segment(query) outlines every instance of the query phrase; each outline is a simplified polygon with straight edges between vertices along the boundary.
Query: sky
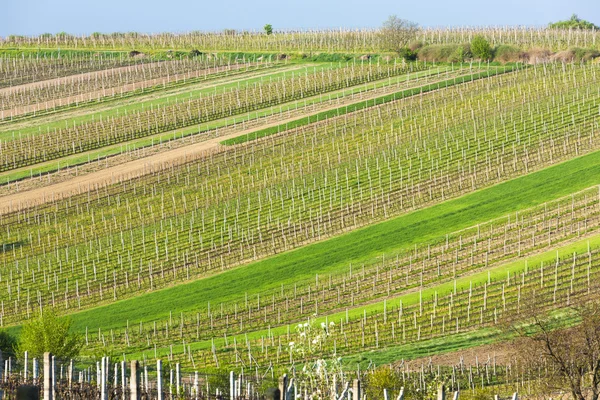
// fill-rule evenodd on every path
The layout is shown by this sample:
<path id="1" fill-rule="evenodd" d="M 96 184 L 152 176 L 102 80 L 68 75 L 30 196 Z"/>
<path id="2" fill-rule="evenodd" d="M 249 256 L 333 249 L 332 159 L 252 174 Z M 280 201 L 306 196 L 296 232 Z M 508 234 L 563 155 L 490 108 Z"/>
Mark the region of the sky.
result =
<path id="1" fill-rule="evenodd" d="M 0 14 L 0 36 L 4 37 L 11 34 L 26 35 L 65 32 L 78 35 L 99 32 L 104 33 L 134 31 L 147 33 L 170 32 L 186 32 L 194 30 L 213 31 L 228 29 L 260 31 L 267 22 L 276 29 L 371 28 L 377 28 L 389 15 L 396 14 L 401 18 L 411 20 L 425 27 L 446 26 L 520 25 L 535 26 L 545 25 L 550 22 L 569 18 L 573 13 L 596 24 L 600 24 L 600 6 L 596 0 L 503 0 L 499 2 L 476 0 L 430 0 L 424 1 L 388 0 L 229 0 L 15 0 L 2 0 L 2 10 Z"/>

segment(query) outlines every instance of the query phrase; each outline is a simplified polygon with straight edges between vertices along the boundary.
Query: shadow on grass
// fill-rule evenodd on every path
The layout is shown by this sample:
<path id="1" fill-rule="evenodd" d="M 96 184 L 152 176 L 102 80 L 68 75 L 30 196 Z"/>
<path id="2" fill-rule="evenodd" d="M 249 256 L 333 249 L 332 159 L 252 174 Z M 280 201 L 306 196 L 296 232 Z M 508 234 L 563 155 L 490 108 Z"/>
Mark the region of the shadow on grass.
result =
<path id="1" fill-rule="evenodd" d="M 10 251 L 15 250 L 25 245 L 27 243 L 24 241 L 16 241 L 18 242 L 8 243 L 3 243 L 0 247 L 0 253 L 5 253 Z"/>

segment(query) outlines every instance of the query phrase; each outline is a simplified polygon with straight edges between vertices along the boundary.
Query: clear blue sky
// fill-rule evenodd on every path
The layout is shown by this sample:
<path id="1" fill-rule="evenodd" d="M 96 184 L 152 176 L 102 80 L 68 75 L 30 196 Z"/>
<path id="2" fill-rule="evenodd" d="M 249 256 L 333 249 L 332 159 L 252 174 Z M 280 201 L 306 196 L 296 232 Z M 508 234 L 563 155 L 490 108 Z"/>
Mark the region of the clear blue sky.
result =
<path id="1" fill-rule="evenodd" d="M 62 31 L 74 34 L 87 34 L 94 32 L 134 31 L 152 33 L 168 31 L 173 32 L 184 32 L 192 30 L 214 31 L 228 28 L 237 29 L 260 30 L 265 23 L 271 23 L 275 29 L 282 28 L 292 29 L 377 27 L 390 13 L 414 21 L 423 26 L 494 25 L 544 25 L 549 22 L 568 18 L 573 13 L 600 25 L 600 0 L 503 0 L 499 1 L 473 0 L 334 0 L 98 0 L 3 0 L 0 36 L 6 36 L 10 34 L 35 35 L 47 32 L 54 33 Z"/>

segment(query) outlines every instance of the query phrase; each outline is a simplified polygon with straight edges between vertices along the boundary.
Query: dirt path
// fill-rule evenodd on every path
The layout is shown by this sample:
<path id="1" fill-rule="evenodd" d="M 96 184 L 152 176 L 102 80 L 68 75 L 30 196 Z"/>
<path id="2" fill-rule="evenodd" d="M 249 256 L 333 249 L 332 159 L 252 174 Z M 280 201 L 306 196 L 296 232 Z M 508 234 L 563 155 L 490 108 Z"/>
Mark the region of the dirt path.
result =
<path id="1" fill-rule="evenodd" d="M 140 176 L 165 167 L 179 165 L 201 157 L 209 152 L 220 151 L 224 148 L 232 148 L 220 145 L 221 141 L 250 133 L 262 129 L 294 121 L 303 117 L 296 115 L 287 119 L 274 121 L 260 126 L 234 132 L 216 137 L 197 143 L 159 153 L 154 155 L 107 168 L 84 175 L 75 177 L 66 181 L 22 192 L 15 193 L 0 197 L 0 214 L 7 213 L 84 192 L 91 188 L 110 184 Z M 338 104 L 330 107 L 319 110 L 319 112 L 339 108 Z M 312 115 L 314 111 L 306 112 L 305 116 Z"/>
<path id="2" fill-rule="evenodd" d="M 0 120 L 25 114 L 43 112 L 67 105 L 72 104 L 89 102 L 96 99 L 107 97 L 118 97 L 124 94 L 132 91 L 146 89 L 154 86 L 163 85 L 173 82 L 188 80 L 212 74 L 228 71 L 235 71 L 247 66 L 245 65 L 231 65 L 220 67 L 203 69 L 180 74 L 176 74 L 132 83 L 103 89 L 71 96 L 51 100 L 40 103 L 36 103 L 10 109 L 0 111 Z M 2 89 L 0 89 L 0 96 L 5 92 L 12 90 L 20 90 L 24 87 L 38 83 L 43 83 L 46 85 L 58 85 L 62 83 L 61 81 L 69 81 L 72 79 L 79 79 L 88 74 L 81 74 L 58 79 L 33 83 L 25 85 Z M 113 69 L 109 71 L 113 74 Z"/>
<path id="3" fill-rule="evenodd" d="M 125 162 L 83 175 L 72 177 L 66 181 L 54 183 L 46 186 L 9 194 L 0 197 L 0 214 L 14 211 L 88 191 L 91 188 L 95 188 L 133 178 L 149 173 L 155 170 L 182 164 L 201 157 L 210 152 L 221 151 L 229 146 L 220 145 L 221 141 L 250 133 L 260 129 L 268 128 L 296 120 L 316 113 L 328 111 L 381 96 L 384 92 L 397 90 L 393 86 L 378 89 L 358 95 L 345 97 L 328 102 L 327 106 L 319 107 L 319 104 L 312 105 L 298 113 L 291 113 L 284 119 L 277 118 L 277 113 L 272 120 L 255 120 L 248 124 L 252 127 L 225 128 L 226 133 L 202 141 L 197 143 L 187 144 L 181 147 L 156 153 L 143 158 Z"/>

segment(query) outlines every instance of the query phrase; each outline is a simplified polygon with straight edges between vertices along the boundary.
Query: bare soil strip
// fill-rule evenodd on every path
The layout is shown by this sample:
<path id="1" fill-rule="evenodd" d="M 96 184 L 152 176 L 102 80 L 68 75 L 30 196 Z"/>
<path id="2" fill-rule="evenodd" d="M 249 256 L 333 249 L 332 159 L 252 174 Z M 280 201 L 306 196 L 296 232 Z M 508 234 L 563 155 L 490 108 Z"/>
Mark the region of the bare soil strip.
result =
<path id="1" fill-rule="evenodd" d="M 258 129 L 257 126 L 249 129 L 241 130 L 209 139 L 201 142 L 162 152 L 143 158 L 99 170 L 88 174 L 80 175 L 65 181 L 34 189 L 20 192 L 0 197 L 0 214 L 7 213 L 47 202 L 56 200 L 114 183 L 148 174 L 154 171 L 182 164 L 199 158 L 211 152 L 219 151 L 230 146 L 221 146 L 220 142 L 227 139 L 250 133 Z M 284 123 L 294 121 L 300 117 L 295 116 L 286 120 L 281 120 L 260 126 L 260 129 L 278 125 Z M 339 106 L 335 105 L 328 109 L 334 109 Z M 307 116 L 313 112 L 307 112 Z"/>
<path id="2" fill-rule="evenodd" d="M 62 181 L 39 187 L 39 182 L 44 183 L 44 179 L 30 179 L 18 186 L 12 186 L 12 193 L 0 197 L 0 214 L 12 212 L 44 203 L 50 201 L 54 201 L 101 187 L 141 176 L 159 170 L 183 164 L 202 157 L 212 152 L 218 152 L 231 147 L 220 145 L 221 141 L 250 133 L 260 129 L 281 125 L 316 113 L 336 109 L 342 106 L 373 99 L 379 97 L 384 93 L 398 90 L 392 86 L 382 88 L 312 105 L 304 108 L 264 118 L 218 130 L 215 137 L 206 137 L 200 142 L 189 144 L 189 138 L 171 142 L 151 155 L 130 161 L 126 161 L 118 156 L 113 157 L 114 161 L 121 161 L 116 165 L 111 165 L 99 170 L 97 163 L 95 171 L 86 173 L 84 168 L 77 169 L 77 176 L 63 174 Z M 102 160 L 99 165 L 106 165 Z"/>
<path id="3" fill-rule="evenodd" d="M 479 364 L 480 365 L 488 363 L 493 364 L 494 360 L 498 365 L 506 364 L 518 356 L 515 351 L 514 343 L 510 341 L 483 345 L 465 349 L 444 353 L 437 353 L 427 357 L 423 357 L 408 361 L 405 361 L 409 369 L 414 370 L 420 369 L 421 365 L 429 365 L 430 361 L 435 366 L 439 365 L 446 366 L 458 365 L 462 362 L 466 366 Z"/>

